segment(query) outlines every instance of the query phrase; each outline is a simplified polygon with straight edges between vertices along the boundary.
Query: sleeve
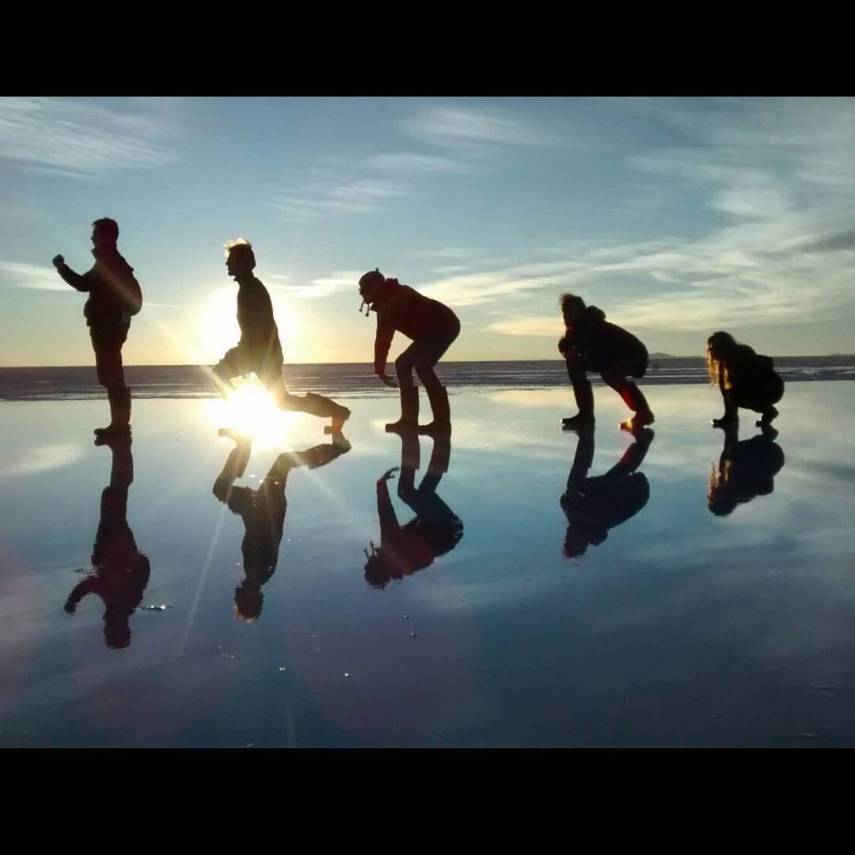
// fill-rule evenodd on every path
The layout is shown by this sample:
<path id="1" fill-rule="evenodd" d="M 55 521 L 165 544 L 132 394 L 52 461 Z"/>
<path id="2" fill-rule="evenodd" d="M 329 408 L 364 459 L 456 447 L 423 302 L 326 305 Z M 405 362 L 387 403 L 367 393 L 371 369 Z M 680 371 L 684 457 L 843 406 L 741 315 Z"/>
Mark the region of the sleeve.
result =
<path id="1" fill-rule="evenodd" d="M 388 537 L 398 532 L 400 528 L 388 490 L 387 482 L 382 480 L 377 483 L 377 492 L 378 514 L 381 532 L 381 538 Z"/>
<path id="2" fill-rule="evenodd" d="M 86 274 L 79 274 L 74 271 L 66 264 L 62 264 L 57 270 L 62 279 L 77 290 L 83 292 L 88 292 L 92 290 L 93 286 L 93 270 L 88 271 Z"/>
<path id="3" fill-rule="evenodd" d="M 380 375 L 385 374 L 387 357 L 395 331 L 394 326 L 390 323 L 382 320 L 378 314 L 376 335 L 375 338 L 375 374 Z"/>

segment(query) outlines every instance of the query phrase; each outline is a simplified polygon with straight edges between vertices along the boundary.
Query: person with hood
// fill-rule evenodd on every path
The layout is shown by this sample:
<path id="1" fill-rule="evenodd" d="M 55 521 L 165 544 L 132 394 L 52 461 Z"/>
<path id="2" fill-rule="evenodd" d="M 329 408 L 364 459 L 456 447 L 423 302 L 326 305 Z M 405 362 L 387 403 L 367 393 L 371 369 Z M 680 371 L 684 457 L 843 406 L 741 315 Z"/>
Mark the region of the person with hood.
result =
<path id="1" fill-rule="evenodd" d="M 213 495 L 243 520 L 245 531 L 242 548 L 244 578 L 235 590 L 235 616 L 250 623 L 260 617 L 263 604 L 262 586 L 271 578 L 277 566 L 287 507 L 286 491 L 288 476 L 292 469 L 303 466 L 313 469 L 328 464 L 352 447 L 340 432 L 331 442 L 300 451 L 282 453 L 277 457 L 263 481 L 256 490 L 243 486 L 234 487 L 234 481 L 243 475 L 251 453 L 252 439 L 228 429 L 222 429 L 220 435 L 232 439 L 235 444 L 213 486 Z"/>
<path id="2" fill-rule="evenodd" d="M 96 594 L 104 603 L 104 632 L 106 647 L 119 650 L 129 646 L 131 638 L 129 619 L 141 602 L 150 574 L 149 558 L 140 552 L 127 520 L 128 489 L 133 480 L 133 461 L 130 437 L 112 437 L 104 442 L 111 447 L 112 459 L 110 483 L 101 494 L 101 514 L 91 557 L 93 570 L 72 589 L 63 608 L 67 614 L 73 614 L 81 600 L 89 594 Z"/>
<path id="3" fill-rule="evenodd" d="M 646 427 L 633 431 L 634 441 L 618 462 L 605 475 L 588 477 L 594 454 L 594 427 L 585 427 L 578 430 L 579 439 L 565 490 L 559 501 L 567 520 L 563 554 L 568 558 L 582 557 L 589 545 L 599 545 L 607 538 L 609 530 L 625 522 L 640 512 L 649 500 L 650 487 L 646 476 L 638 471 L 654 438 L 654 432 Z"/>
<path id="4" fill-rule="evenodd" d="M 739 424 L 738 408 L 742 407 L 761 413 L 761 418 L 755 422 L 757 427 L 768 426 L 779 414 L 774 405 L 783 397 L 784 383 L 775 370 L 773 358 L 757 354 L 750 346 L 739 344 L 728 332 L 718 331 L 708 338 L 706 355 L 708 370 L 711 382 L 719 387 L 723 399 L 725 412 L 721 418 L 711 420 L 714 427 L 724 427 Z"/>
<path id="5" fill-rule="evenodd" d="M 303 412 L 332 420 L 328 432 L 336 434 L 341 432 L 344 423 L 350 416 L 349 409 L 324 396 L 312 393 L 301 396 L 290 394 L 284 380 L 283 354 L 269 294 L 263 283 L 252 274 L 257 262 L 250 242 L 240 239 L 226 244 L 226 265 L 228 273 L 238 283 L 237 306 L 237 318 L 241 333 L 238 345 L 228 351 L 212 369 L 212 376 L 221 393 L 225 395 L 232 387 L 232 378 L 255 372 L 259 380 L 271 393 L 280 408 Z"/>
<path id="6" fill-rule="evenodd" d="M 447 433 L 451 431 L 450 406 L 447 391 L 436 375 L 434 367 L 459 335 L 460 323 L 455 313 L 441 302 L 426 297 L 395 279 L 386 277 L 376 268 L 359 279 L 359 291 L 368 316 L 370 310 L 377 313 L 374 372 L 387 386 L 400 388 L 401 418 L 396 422 L 385 425 L 388 432 L 417 429 L 421 433 L 436 434 Z M 397 383 L 386 375 L 387 357 L 395 331 L 405 334 L 412 342 L 395 360 Z M 422 427 L 418 425 L 419 403 L 418 387 L 414 384 L 413 369 L 424 385 L 433 414 L 433 422 Z"/>
<path id="7" fill-rule="evenodd" d="M 53 264 L 63 280 L 77 290 L 89 293 L 84 310 L 95 355 L 98 381 L 107 391 L 112 421 L 106 428 L 95 428 L 96 444 L 111 438 L 130 434 L 131 390 L 125 385 L 121 351 L 129 331 L 131 316 L 137 314 L 142 306 L 142 292 L 131 268 L 116 247 L 120 229 L 114 219 L 104 218 L 94 221 L 92 235 L 94 266 L 87 272 L 79 275 L 67 265 L 62 255 L 53 257 Z"/>
<path id="8" fill-rule="evenodd" d="M 451 449 L 449 435 L 435 436 L 433 449 L 427 471 L 418 488 L 415 487 L 415 471 L 419 467 L 420 447 L 418 434 L 410 431 L 401 433 L 402 449 L 398 495 L 417 515 L 403 526 L 399 524 L 389 493 L 387 484 L 398 467 L 387 470 L 376 482 L 376 488 L 381 542 L 379 547 L 370 541 L 371 552 L 364 550 L 367 561 L 364 568 L 364 578 L 373 588 L 384 589 L 391 579 L 399 580 L 431 565 L 436 558 L 449 552 L 456 547 L 463 535 L 463 523 L 436 492 L 441 477 L 448 470 Z"/>
<path id="9" fill-rule="evenodd" d="M 566 330 L 558 345 L 559 352 L 563 355 L 579 412 L 575 416 L 562 419 L 564 430 L 594 425 L 594 400 L 592 386 L 586 375 L 590 371 L 599 372 L 604 382 L 616 391 L 634 414 L 632 418 L 621 423 L 621 427 L 630 430 L 652 424 L 654 417 L 643 394 L 632 378 L 642 378 L 646 372 L 648 364 L 648 353 L 643 343 L 629 332 L 614 324 L 607 322 L 605 313 L 596 306 L 587 306 L 581 297 L 569 293 L 562 295 L 560 302 Z"/>

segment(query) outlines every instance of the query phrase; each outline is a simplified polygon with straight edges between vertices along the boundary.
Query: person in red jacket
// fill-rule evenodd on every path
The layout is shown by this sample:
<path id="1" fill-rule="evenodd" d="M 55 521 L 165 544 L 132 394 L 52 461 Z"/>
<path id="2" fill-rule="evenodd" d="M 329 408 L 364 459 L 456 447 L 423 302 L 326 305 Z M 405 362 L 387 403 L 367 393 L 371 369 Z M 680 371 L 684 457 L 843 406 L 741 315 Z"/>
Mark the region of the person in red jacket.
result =
<path id="1" fill-rule="evenodd" d="M 89 294 L 84 310 L 95 355 L 98 381 L 107 391 L 112 421 L 108 427 L 95 429 L 96 443 L 100 444 L 113 437 L 130 435 L 131 392 L 125 383 L 121 353 L 121 349 L 127 337 L 132 316 L 140 311 L 142 304 L 142 293 L 132 269 L 116 248 L 120 229 L 114 219 L 103 218 L 94 222 L 91 237 L 95 262 L 92 268 L 84 274 L 78 274 L 67 265 L 62 255 L 53 257 L 53 264 L 63 280 L 77 290 Z"/>
<path id="2" fill-rule="evenodd" d="M 589 370 L 599 372 L 604 382 L 616 391 L 635 415 L 620 424 L 625 429 L 634 430 L 653 423 L 654 417 L 643 394 L 632 378 L 643 378 L 648 365 L 648 353 L 643 343 L 629 332 L 605 320 L 606 314 L 596 306 L 587 306 L 582 298 L 572 294 L 564 294 L 560 300 L 566 331 L 558 345 L 559 352 L 563 355 L 579 412 L 575 416 L 563 419 L 563 429 L 577 429 L 594 424 L 594 400 L 591 384 L 586 375 Z"/>
<path id="3" fill-rule="evenodd" d="M 460 322 L 452 310 L 438 301 L 425 297 L 410 287 L 399 283 L 397 279 L 387 278 L 376 268 L 362 276 L 359 281 L 359 290 L 364 304 L 377 314 L 374 369 L 381 381 L 393 388 L 400 386 L 401 418 L 396 422 L 385 425 L 388 432 L 415 428 L 424 433 L 446 433 L 451 430 L 450 407 L 446 388 L 440 382 L 433 368 L 460 333 Z M 393 337 L 397 330 L 412 339 L 412 343 L 395 360 L 397 383 L 386 375 L 386 361 Z M 434 417 L 431 424 L 418 427 L 419 398 L 412 374 L 414 370 L 424 385 Z"/>

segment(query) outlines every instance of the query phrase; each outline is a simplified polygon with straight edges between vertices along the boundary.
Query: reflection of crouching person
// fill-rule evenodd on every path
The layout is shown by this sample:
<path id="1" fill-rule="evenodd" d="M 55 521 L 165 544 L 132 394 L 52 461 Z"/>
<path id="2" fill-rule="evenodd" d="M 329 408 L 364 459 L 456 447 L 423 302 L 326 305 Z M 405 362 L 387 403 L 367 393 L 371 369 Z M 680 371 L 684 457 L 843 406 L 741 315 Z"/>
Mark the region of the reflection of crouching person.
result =
<path id="1" fill-rule="evenodd" d="M 648 352 L 642 342 L 624 329 L 606 321 L 604 312 L 595 306 L 587 307 L 581 297 L 566 293 L 560 300 L 566 331 L 558 345 L 559 351 L 564 357 L 579 413 L 575 416 L 563 419 L 563 428 L 570 429 L 594 424 L 594 400 L 592 386 L 586 375 L 589 370 L 599 372 L 604 382 L 616 391 L 635 414 L 631 419 L 622 423 L 622 427 L 633 428 L 653 423 L 654 417 L 642 392 L 630 377 L 641 378 L 647 372 Z"/>

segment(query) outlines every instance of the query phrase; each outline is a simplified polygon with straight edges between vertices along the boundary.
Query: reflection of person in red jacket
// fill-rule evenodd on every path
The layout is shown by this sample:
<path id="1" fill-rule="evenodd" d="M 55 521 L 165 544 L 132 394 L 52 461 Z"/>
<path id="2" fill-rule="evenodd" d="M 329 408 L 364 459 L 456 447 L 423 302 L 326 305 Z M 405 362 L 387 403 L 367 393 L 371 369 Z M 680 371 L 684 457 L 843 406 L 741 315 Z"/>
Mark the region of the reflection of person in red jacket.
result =
<path id="1" fill-rule="evenodd" d="M 385 427 L 391 431 L 417 428 L 424 433 L 441 433 L 450 431 L 450 409 L 447 392 L 434 372 L 434 367 L 460 333 L 460 322 L 452 310 L 440 302 L 423 296 L 410 287 L 399 283 L 396 279 L 387 279 L 378 269 L 365 274 L 359 281 L 360 295 L 371 310 L 377 312 L 377 327 L 375 341 L 375 374 L 387 385 L 393 388 L 399 384 L 402 415 L 398 421 Z M 412 339 L 412 344 L 403 351 L 395 361 L 398 384 L 386 375 L 386 360 L 395 331 L 400 332 Z M 419 399 L 412 373 L 414 369 L 425 388 L 433 413 L 433 422 L 426 426 L 418 428 Z"/>
<path id="2" fill-rule="evenodd" d="M 366 550 L 365 580 L 373 587 L 383 589 L 391 579 L 401 579 L 431 565 L 435 558 L 452 550 L 463 536 L 463 523 L 435 492 L 443 473 L 447 470 L 450 457 L 450 439 L 447 435 L 436 437 L 427 473 L 418 488 L 413 485 L 420 458 L 419 438 L 414 432 L 402 433 L 402 454 L 398 495 L 417 515 L 402 527 L 398 522 L 388 489 L 387 483 L 397 467 L 388 470 L 377 482 L 377 499 L 382 543 L 378 548 L 371 542 L 371 554 Z"/>

